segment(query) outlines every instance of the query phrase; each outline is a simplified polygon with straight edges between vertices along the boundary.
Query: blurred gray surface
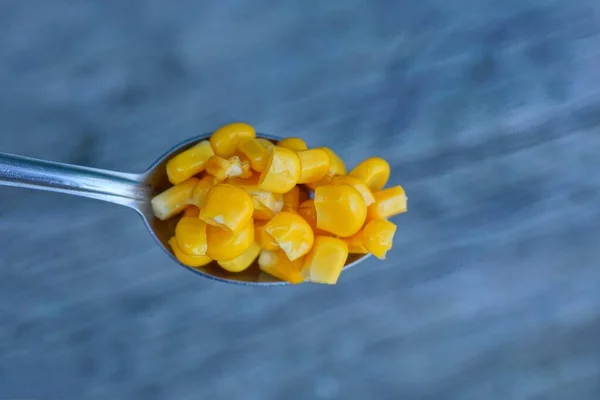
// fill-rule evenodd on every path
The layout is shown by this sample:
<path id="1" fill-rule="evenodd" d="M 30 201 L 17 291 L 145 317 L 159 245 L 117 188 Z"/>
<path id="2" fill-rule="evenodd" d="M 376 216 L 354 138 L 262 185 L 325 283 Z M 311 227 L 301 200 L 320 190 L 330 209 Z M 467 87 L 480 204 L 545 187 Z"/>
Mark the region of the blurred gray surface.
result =
<path id="1" fill-rule="evenodd" d="M 600 398 L 600 3 L 596 0 L 491 1 L 487 0 L 359 1 L 109 1 L 0 1 L 0 151 L 125 171 L 140 171 L 172 144 L 236 119 L 251 122 L 262 132 L 303 137 L 312 145 L 331 145 L 352 165 L 371 154 L 386 157 L 393 163 L 393 183 L 404 185 L 410 200 L 410 212 L 400 217 L 395 248 L 385 262 L 372 261 L 345 274 L 336 288 L 311 285 L 264 290 L 225 285 L 203 280 L 171 263 L 154 244 L 133 212 L 100 202 L 0 187 L 0 399 L 596 399 Z"/>

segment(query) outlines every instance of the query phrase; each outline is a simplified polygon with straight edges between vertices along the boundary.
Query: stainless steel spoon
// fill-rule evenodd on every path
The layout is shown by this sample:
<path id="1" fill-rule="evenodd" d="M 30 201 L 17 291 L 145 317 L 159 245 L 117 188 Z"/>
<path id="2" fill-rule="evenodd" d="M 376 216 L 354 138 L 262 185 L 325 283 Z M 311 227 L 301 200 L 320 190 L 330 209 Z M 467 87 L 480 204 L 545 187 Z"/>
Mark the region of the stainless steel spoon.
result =
<path id="1" fill-rule="evenodd" d="M 165 222 L 154 217 L 150 201 L 154 196 L 171 186 L 166 176 L 166 164 L 171 157 L 185 150 L 201 140 L 208 139 L 211 134 L 204 134 L 182 142 L 157 159 L 146 172 L 139 174 L 123 173 L 40 160 L 0 152 L 0 185 L 19 187 L 55 192 L 97 199 L 129 207 L 136 211 L 142 218 L 150 233 L 161 247 L 175 262 L 179 263 L 171 251 L 168 240 L 173 236 L 177 217 Z M 229 273 L 221 268 L 215 262 L 205 267 L 197 268 L 184 267 L 204 277 L 227 283 L 260 286 L 271 286 L 288 284 L 261 272 L 256 265 L 241 273 Z M 357 255 L 351 254 L 344 269 L 351 268 L 365 259 L 368 255 Z M 282 138 L 259 133 L 259 136 L 276 142 Z"/>

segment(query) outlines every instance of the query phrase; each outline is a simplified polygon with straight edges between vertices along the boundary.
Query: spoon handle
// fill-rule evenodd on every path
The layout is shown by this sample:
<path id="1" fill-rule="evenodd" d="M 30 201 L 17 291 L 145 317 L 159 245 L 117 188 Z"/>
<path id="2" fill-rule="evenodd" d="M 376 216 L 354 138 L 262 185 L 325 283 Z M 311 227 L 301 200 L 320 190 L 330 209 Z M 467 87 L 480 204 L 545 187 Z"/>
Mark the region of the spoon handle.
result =
<path id="1" fill-rule="evenodd" d="M 145 207 L 150 196 L 150 188 L 141 182 L 141 177 L 137 175 L 109 171 L 36 159 L 4 153 L 0 153 L 0 185 L 26 188 L 63 193 L 97 199 L 127 206 L 139 210 Z"/>

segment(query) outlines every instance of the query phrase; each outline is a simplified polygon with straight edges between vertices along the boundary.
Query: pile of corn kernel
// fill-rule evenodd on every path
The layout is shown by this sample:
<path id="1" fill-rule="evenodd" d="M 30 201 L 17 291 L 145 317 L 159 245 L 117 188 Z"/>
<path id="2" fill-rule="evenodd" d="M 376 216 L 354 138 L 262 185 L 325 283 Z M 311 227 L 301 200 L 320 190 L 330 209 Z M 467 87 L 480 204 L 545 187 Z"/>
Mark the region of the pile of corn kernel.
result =
<path id="1" fill-rule="evenodd" d="M 175 185 L 153 198 L 152 205 L 156 217 L 164 221 L 181 214 L 173 236 L 169 242 L 175 256 L 184 265 L 197 268 L 215 261 L 225 270 L 236 273 L 248 268 L 257 260 L 262 271 L 290 283 L 310 282 L 336 284 L 350 253 L 363 254 L 371 253 L 382 260 L 392 247 L 396 226 L 387 218 L 407 211 L 407 198 L 401 185 L 384 189 L 390 175 L 390 166 L 385 160 L 375 157 L 366 159 L 348 173 L 344 162 L 330 149 L 325 147 L 309 149 L 301 138 L 287 138 L 275 143 L 263 138 L 257 138 L 254 127 L 244 123 L 233 123 L 220 128 L 207 140 L 203 140 L 169 160 L 166 168 L 169 181 Z"/>

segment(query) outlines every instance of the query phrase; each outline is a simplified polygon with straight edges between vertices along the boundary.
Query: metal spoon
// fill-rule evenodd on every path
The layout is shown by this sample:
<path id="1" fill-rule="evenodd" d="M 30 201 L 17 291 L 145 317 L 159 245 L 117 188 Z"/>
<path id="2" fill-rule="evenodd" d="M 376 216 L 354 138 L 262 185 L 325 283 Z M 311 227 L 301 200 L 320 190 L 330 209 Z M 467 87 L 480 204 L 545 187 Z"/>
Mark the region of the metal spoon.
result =
<path id="1" fill-rule="evenodd" d="M 154 217 L 150 201 L 154 196 L 171 186 L 166 176 L 166 164 L 171 157 L 185 150 L 201 140 L 208 139 L 211 134 L 204 134 L 182 142 L 157 159 L 146 172 L 139 174 L 123 173 L 40 160 L 0 152 L 0 185 L 19 187 L 62 193 L 101 200 L 129 207 L 135 210 L 142 218 L 150 233 L 161 247 L 175 262 L 179 263 L 171 251 L 168 241 L 173 235 L 177 218 L 166 221 L 162 221 Z M 207 266 L 199 268 L 184 267 L 204 277 L 227 283 L 258 286 L 271 286 L 288 284 L 261 272 L 256 265 L 241 273 L 230 273 L 221 268 L 214 262 Z M 367 258 L 367 255 L 352 255 L 348 259 L 344 269 L 351 268 Z M 259 136 L 276 142 L 282 138 L 259 133 Z"/>

